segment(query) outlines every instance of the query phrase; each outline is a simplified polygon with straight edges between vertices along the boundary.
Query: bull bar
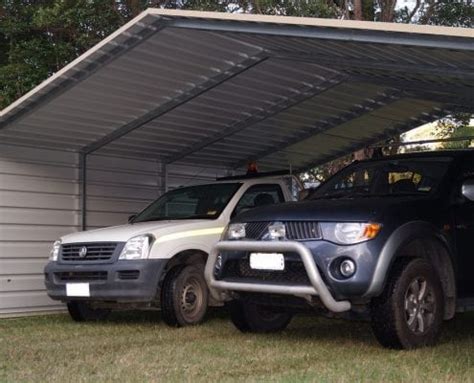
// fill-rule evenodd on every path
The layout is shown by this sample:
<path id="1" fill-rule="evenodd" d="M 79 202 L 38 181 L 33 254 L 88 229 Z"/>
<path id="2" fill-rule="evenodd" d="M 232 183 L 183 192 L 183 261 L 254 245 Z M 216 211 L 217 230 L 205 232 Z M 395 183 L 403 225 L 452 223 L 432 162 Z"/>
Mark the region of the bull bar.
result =
<path id="1" fill-rule="evenodd" d="M 298 296 L 306 298 L 313 296 L 318 296 L 325 307 L 332 312 L 343 312 L 351 309 L 351 303 L 348 301 L 336 301 L 328 289 L 321 276 L 309 249 L 299 242 L 291 241 L 220 241 L 212 249 L 209 255 L 205 270 L 205 277 L 214 298 L 222 300 L 222 294 L 219 294 L 219 290 L 230 291 L 241 291 L 261 293 L 272 293 Z M 215 279 L 214 271 L 217 258 L 221 251 L 231 251 L 278 252 L 282 253 L 287 252 L 293 252 L 298 254 L 301 258 L 312 286 L 299 285 L 292 286 L 272 284 L 237 282 L 230 282 Z"/>

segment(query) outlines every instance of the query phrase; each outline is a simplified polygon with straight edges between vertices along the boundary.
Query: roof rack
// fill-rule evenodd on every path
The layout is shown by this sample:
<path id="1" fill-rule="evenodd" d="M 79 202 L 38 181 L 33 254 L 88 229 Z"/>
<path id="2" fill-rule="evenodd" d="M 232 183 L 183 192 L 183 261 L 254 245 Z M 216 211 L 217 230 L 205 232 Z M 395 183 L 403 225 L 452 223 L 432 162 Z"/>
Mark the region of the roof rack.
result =
<path id="1" fill-rule="evenodd" d="M 241 175 L 233 176 L 220 177 L 216 178 L 216 181 L 240 180 L 247 179 L 262 178 L 267 177 L 278 176 L 291 175 L 289 170 L 279 170 L 281 171 L 264 172 L 260 172 Z"/>

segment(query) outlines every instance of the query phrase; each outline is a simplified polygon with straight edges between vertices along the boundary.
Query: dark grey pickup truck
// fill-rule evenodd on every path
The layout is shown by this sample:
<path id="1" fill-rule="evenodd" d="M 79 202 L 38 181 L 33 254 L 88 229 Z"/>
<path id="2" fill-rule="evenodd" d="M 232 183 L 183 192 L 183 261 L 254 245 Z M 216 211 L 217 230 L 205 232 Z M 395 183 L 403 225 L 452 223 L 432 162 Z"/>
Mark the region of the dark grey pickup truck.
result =
<path id="1" fill-rule="evenodd" d="M 228 302 L 233 323 L 242 331 L 277 331 L 285 328 L 294 314 L 302 310 L 310 310 L 332 316 L 370 319 L 376 337 L 383 346 L 394 348 L 411 348 L 433 345 L 439 336 L 443 320 L 451 319 L 457 311 L 466 311 L 474 308 L 474 153 L 468 150 L 409 154 L 354 163 L 333 176 L 304 201 L 263 207 L 241 214 L 230 223 L 221 242 L 214 247 L 206 266 L 206 278 L 214 297 Z"/>

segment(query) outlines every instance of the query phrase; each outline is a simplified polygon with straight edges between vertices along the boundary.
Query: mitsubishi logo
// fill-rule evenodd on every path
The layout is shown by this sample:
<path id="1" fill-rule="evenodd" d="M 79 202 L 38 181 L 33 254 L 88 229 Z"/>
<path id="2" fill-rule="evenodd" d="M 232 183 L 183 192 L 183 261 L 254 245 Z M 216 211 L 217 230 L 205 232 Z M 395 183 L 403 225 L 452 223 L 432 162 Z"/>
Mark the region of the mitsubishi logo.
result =
<path id="1" fill-rule="evenodd" d="M 79 249 L 79 253 L 78 254 L 80 258 L 84 258 L 87 254 L 87 250 L 88 251 L 86 246 L 84 246 Z"/>

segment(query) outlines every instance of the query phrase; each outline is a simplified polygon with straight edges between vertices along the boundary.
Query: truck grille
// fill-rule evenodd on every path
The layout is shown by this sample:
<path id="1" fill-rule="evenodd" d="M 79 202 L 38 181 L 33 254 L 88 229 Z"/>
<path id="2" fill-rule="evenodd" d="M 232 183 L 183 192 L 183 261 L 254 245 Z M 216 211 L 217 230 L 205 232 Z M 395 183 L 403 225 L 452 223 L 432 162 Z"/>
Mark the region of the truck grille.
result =
<path id="1" fill-rule="evenodd" d="M 76 282 L 81 281 L 85 282 L 90 281 L 96 281 L 107 280 L 107 271 L 98 271 L 96 272 L 56 272 L 55 275 L 56 279 L 60 281 L 74 281 Z"/>
<path id="2" fill-rule="evenodd" d="M 98 243 L 83 243 L 65 244 L 61 246 L 61 255 L 60 259 L 63 261 L 73 261 L 77 262 L 98 261 L 106 261 L 111 259 L 114 255 L 115 251 L 117 247 L 117 243 L 113 243 L 107 242 L 102 243 L 96 242 Z M 86 250 L 84 255 L 84 249 Z"/>
<path id="3" fill-rule="evenodd" d="M 251 222 L 246 224 L 245 228 L 246 234 L 246 238 L 250 239 L 254 239 L 256 240 L 261 239 L 261 238 L 270 224 L 269 222 Z"/>
<path id="4" fill-rule="evenodd" d="M 244 282 L 270 282 L 278 284 L 286 284 L 311 285 L 303 263 L 301 260 L 290 260 L 285 256 L 285 270 L 279 271 L 275 271 L 257 270 L 250 268 L 249 259 L 245 257 L 246 258 L 229 260 L 225 262 L 223 271 L 219 279 L 228 280 L 228 279 L 237 280 Z"/>
<path id="5" fill-rule="evenodd" d="M 283 221 L 286 229 L 286 235 L 288 240 L 310 240 L 321 239 L 319 223 L 314 221 Z M 271 222 L 250 222 L 246 224 L 246 239 L 260 240 L 267 233 L 267 229 Z"/>

